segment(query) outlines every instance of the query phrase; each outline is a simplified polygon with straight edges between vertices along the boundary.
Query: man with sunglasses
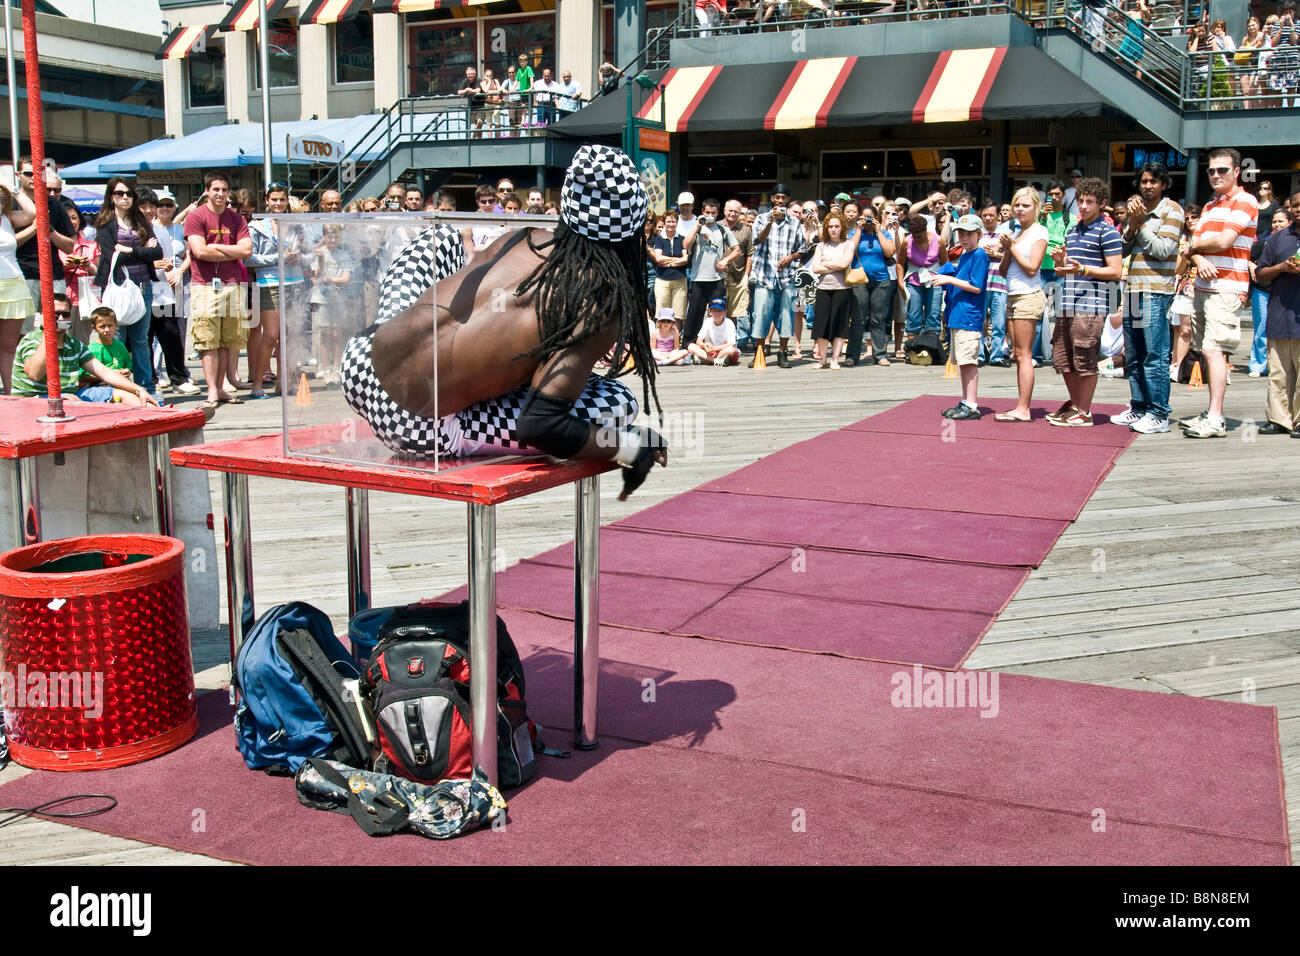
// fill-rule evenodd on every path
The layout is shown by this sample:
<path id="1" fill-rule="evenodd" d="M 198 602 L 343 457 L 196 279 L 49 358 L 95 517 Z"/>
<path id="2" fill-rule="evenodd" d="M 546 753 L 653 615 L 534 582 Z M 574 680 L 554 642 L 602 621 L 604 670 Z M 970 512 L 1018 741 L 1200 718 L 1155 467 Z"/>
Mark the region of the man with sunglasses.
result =
<path id="1" fill-rule="evenodd" d="M 1257 200 L 1238 183 L 1242 155 L 1233 148 L 1220 148 L 1209 151 L 1207 172 L 1215 196 L 1205 204 L 1187 252 L 1196 274 L 1191 348 L 1204 352 L 1209 375 L 1209 407 L 1204 414 L 1178 422 L 1188 438 L 1226 437 L 1223 414 L 1223 401 L 1227 386 L 1228 355 L 1240 346 L 1241 334 L 1239 312 L 1250 290 L 1249 254 L 1255 240 L 1259 207 Z"/>
<path id="2" fill-rule="evenodd" d="M 49 208 L 50 236 L 54 289 L 55 293 L 64 293 L 66 289 L 64 270 L 58 253 L 72 254 L 77 233 L 60 201 L 60 195 L 49 195 L 49 187 L 61 181 L 52 170 L 46 169 L 43 175 L 42 191 Z M 17 259 L 37 312 L 41 312 L 39 252 L 36 236 L 36 223 L 34 219 L 30 225 L 17 232 Z M 36 202 L 36 176 L 32 158 L 28 155 L 19 157 L 19 181 L 22 191 Z"/>

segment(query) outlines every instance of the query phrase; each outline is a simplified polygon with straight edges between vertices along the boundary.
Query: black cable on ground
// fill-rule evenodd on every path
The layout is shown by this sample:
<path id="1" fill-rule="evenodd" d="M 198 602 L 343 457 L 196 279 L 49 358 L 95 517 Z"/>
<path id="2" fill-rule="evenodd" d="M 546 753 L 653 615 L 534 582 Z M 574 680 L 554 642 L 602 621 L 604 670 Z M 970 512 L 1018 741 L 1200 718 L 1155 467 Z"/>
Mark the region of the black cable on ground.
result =
<path id="1" fill-rule="evenodd" d="M 77 794 L 54 799 L 31 808 L 13 807 L 0 807 L 0 813 L 11 813 L 9 817 L 0 819 L 0 827 L 5 826 L 25 816 L 36 816 L 53 819 L 72 819 L 102 814 L 115 808 L 118 804 L 117 798 L 104 794 Z M 108 801 L 107 805 L 80 811 L 53 811 L 46 809 L 62 804 L 83 799 L 100 799 Z"/>

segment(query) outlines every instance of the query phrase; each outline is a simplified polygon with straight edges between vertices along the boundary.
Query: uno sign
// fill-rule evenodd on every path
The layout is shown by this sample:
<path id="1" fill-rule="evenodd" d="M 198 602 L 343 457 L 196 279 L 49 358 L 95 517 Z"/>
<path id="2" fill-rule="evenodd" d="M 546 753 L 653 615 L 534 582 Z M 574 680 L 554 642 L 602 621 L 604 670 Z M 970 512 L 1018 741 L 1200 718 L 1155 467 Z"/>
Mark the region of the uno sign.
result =
<path id="1" fill-rule="evenodd" d="M 290 158 L 324 164 L 334 164 L 340 160 L 344 151 L 341 143 L 320 137 L 299 137 L 290 139 Z"/>

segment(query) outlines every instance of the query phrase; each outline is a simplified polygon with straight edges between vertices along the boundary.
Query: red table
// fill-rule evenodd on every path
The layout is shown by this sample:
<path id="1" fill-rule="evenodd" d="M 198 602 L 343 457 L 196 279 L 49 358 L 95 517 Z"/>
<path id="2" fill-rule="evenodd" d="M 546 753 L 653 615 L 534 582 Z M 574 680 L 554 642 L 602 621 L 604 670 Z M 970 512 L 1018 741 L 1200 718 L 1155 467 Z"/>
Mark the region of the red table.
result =
<path id="1" fill-rule="evenodd" d="M 466 502 L 468 515 L 471 654 L 473 661 L 471 692 L 475 763 L 495 784 L 497 776 L 495 696 L 496 662 L 495 505 L 550 488 L 576 482 L 575 572 L 575 747 L 595 748 L 598 663 L 598 587 L 599 475 L 619 467 L 611 461 L 567 461 L 511 456 L 487 459 L 464 459 L 450 466 L 445 459 L 438 471 L 408 461 L 397 467 L 286 456 L 282 433 L 189 446 L 171 451 L 172 464 L 223 472 L 225 515 L 223 526 L 226 549 L 232 666 L 253 615 L 253 583 L 247 479 L 250 475 L 336 485 L 347 489 L 349 615 L 370 607 L 368 492 L 374 490 Z M 310 429 L 311 440 L 328 439 L 332 428 Z"/>
<path id="2" fill-rule="evenodd" d="M 186 411 L 171 407 L 160 409 L 113 404 L 67 401 L 64 409 L 76 419 L 63 423 L 46 423 L 36 420 L 48 412 L 48 398 L 0 396 L 0 458 L 11 462 L 9 480 L 15 515 L 16 548 L 41 541 L 40 495 L 36 464 L 39 455 L 61 455 L 68 451 L 130 439 L 147 438 L 154 491 L 156 529 L 160 534 L 173 535 L 170 471 L 166 466 L 171 433 L 203 427 L 206 419 L 202 411 Z"/>

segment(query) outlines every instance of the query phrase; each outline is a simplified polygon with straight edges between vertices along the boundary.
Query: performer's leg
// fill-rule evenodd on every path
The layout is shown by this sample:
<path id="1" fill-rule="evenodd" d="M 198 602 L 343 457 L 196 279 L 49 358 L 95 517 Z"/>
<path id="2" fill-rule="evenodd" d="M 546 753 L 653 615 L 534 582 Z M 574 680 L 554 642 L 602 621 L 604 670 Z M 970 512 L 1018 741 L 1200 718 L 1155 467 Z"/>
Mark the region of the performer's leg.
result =
<path id="1" fill-rule="evenodd" d="M 462 454 L 510 453 L 515 454 L 542 454 L 525 445 L 518 437 L 517 425 L 527 390 L 520 388 L 499 397 L 474 404 L 455 416 L 460 425 Z M 621 431 L 631 426 L 639 412 L 639 404 L 629 388 L 618 381 L 592 374 L 583 392 L 572 406 L 572 416 L 603 426 L 610 426 Z"/>
<path id="2" fill-rule="evenodd" d="M 437 281 L 452 274 L 464 266 L 466 258 L 462 240 L 457 230 L 446 224 L 438 224 L 423 231 L 395 257 L 391 265 L 379 281 L 379 307 L 374 319 L 375 324 L 386 322 L 414 304 L 425 291 Z"/>

